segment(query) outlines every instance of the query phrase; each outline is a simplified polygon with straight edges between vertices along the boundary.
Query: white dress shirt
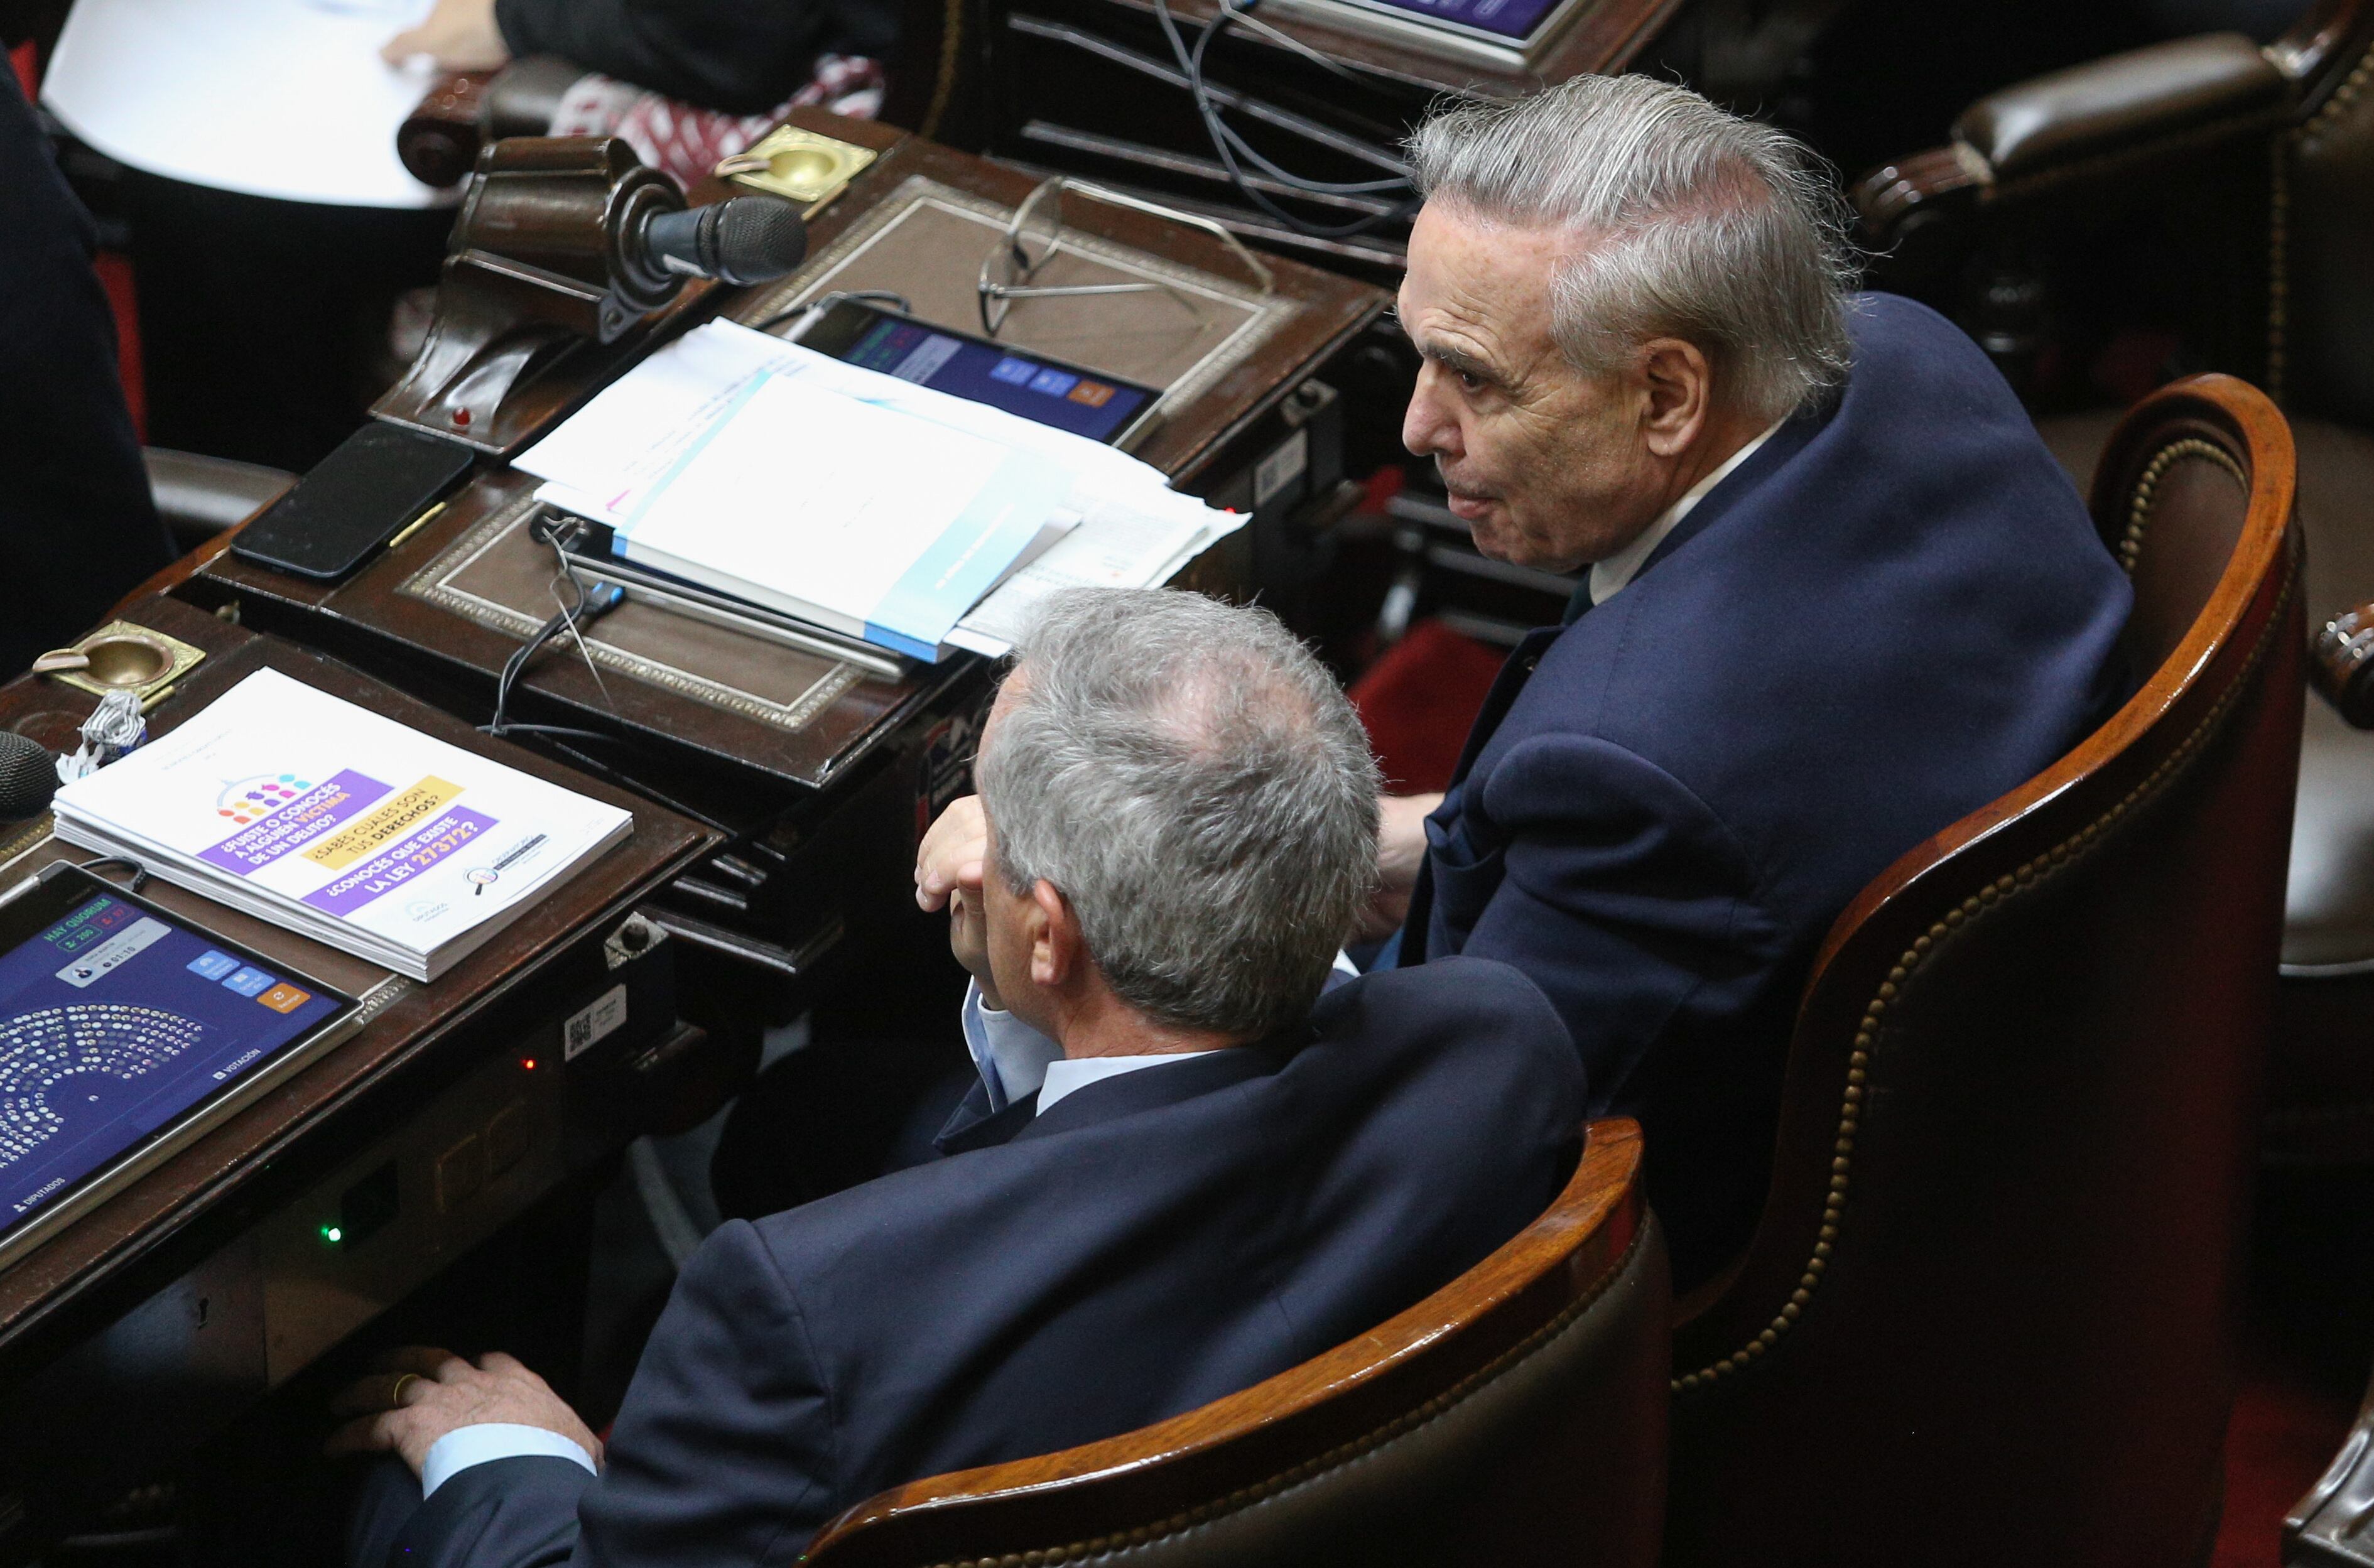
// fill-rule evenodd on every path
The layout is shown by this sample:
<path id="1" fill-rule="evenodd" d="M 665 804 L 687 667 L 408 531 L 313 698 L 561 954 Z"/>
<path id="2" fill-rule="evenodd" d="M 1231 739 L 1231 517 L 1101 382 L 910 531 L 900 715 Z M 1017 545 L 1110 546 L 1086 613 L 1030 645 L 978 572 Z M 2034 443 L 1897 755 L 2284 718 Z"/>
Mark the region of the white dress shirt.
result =
<path id="1" fill-rule="evenodd" d="M 513 1457 L 546 1456 L 569 1458 L 595 1475 L 599 1473 L 593 1456 L 572 1440 L 542 1428 L 514 1423 L 485 1422 L 456 1428 L 431 1444 L 423 1459 L 422 1480 L 424 1499 L 455 1473 L 476 1465 Z"/>
<path id="2" fill-rule="evenodd" d="M 1593 607 L 1604 603 L 1628 585 L 1654 551 L 1706 495 L 1765 444 L 1780 427 L 1785 419 L 1774 422 L 1697 483 L 1628 546 L 1591 567 L 1588 581 L 1589 595 Z"/>
<path id="3" fill-rule="evenodd" d="M 986 1008 L 976 983 L 969 986 L 961 1014 L 965 1036 L 993 1113 L 1035 1092 L 1040 1095 L 1034 1114 L 1044 1114 L 1069 1094 L 1089 1083 L 1134 1071 L 1211 1053 L 1197 1051 L 1071 1059 L 1064 1058 L 1061 1046 L 1010 1012 Z"/>

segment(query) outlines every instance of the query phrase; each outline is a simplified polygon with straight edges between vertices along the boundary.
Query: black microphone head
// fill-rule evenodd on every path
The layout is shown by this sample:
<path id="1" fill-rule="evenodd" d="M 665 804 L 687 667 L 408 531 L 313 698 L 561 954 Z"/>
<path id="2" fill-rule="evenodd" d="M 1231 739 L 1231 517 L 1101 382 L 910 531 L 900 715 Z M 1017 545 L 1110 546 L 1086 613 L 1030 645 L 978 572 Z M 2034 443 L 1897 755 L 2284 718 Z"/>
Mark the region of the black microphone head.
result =
<path id="1" fill-rule="evenodd" d="M 18 820 L 32 817 L 47 808 L 59 784 L 54 761 L 46 748 L 24 736 L 0 731 L 0 818 Z"/>
<path id="2" fill-rule="evenodd" d="M 727 283 L 741 285 L 768 281 L 788 274 L 805 258 L 807 239 L 800 209 L 790 201 L 771 195 L 755 194 L 732 197 L 716 207 L 715 275 Z"/>

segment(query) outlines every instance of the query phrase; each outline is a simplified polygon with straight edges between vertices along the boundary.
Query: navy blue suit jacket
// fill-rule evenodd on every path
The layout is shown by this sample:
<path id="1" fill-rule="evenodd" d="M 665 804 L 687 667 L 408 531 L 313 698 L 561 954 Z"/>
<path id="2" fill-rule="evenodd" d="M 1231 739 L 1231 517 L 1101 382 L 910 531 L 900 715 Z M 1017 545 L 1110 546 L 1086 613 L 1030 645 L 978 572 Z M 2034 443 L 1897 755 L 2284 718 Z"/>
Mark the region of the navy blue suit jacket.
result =
<path id="1" fill-rule="evenodd" d="M 1678 1286 L 1707 1277 L 1745 1244 L 1767 1187 L 1780 1079 L 1793 1010 L 1819 939 L 1858 892 L 1905 850 L 2048 766 L 2111 710 L 2128 685 L 2119 649 L 2132 595 L 2077 496 L 2006 385 L 1970 339 L 1932 310 L 1897 297 L 1864 296 L 1854 304 L 1854 368 L 1841 397 L 1789 423 L 1698 503 L 1623 591 L 1564 626 L 1534 633 L 1514 653 L 1487 702 L 1444 803 L 1427 824 L 1431 848 L 1401 943 L 1404 965 L 1457 953 L 1507 961 L 1540 984 L 1568 1022 L 1591 1081 L 1592 1114 L 1638 1115 L 1646 1129 L 1649 1193 L 1667 1228 Z"/>
<path id="2" fill-rule="evenodd" d="M 114 322 L 93 264 L 97 236 L 92 220 L 69 190 L 13 72 L 0 60 L 0 463 L 8 476 L 0 489 L 0 556 L 8 562 L 7 614 L 0 623 L 0 680 L 20 672 L 39 654 L 88 630 L 119 597 L 174 557 L 170 539 L 155 511 L 119 377 Z"/>
<path id="3" fill-rule="evenodd" d="M 1503 965 L 1457 959 L 1421 970 L 1372 975 L 1328 991 L 1297 1040 L 1223 1051 L 1091 1082 L 1033 1118 L 1027 1102 L 963 1132 L 966 1151 L 757 1223 L 728 1223 L 692 1258 L 652 1338 L 617 1422 L 601 1480 L 562 1458 L 514 1457 L 467 1469 L 444 1482 L 397 1536 L 391 1564 L 788 1563 L 823 1524 L 854 1503 L 906 1480 L 1056 1450 L 1156 1422 L 1250 1386 L 1363 1332 L 1453 1279 L 1540 1214 L 1572 1165 L 1582 1116 L 1583 1078 L 1563 1025 L 1536 988 Z"/>

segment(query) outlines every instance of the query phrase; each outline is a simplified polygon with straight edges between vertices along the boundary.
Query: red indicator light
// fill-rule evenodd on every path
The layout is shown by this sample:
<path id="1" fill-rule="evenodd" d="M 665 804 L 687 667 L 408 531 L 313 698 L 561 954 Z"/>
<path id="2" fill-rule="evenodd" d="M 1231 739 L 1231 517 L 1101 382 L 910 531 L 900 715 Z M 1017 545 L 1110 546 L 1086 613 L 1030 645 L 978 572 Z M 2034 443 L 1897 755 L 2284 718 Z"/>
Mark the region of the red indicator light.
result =
<path id="1" fill-rule="evenodd" d="M 523 1058 L 522 1061 L 523 1070 L 533 1071 L 537 1067 L 536 1058 Z"/>

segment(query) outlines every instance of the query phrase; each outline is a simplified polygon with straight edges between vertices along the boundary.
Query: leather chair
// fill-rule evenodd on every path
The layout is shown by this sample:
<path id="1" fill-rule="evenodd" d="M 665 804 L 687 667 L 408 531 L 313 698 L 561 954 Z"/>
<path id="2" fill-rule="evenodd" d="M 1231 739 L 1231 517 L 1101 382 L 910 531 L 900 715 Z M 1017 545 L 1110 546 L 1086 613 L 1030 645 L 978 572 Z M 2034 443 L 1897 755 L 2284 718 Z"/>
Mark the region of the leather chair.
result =
<path id="1" fill-rule="evenodd" d="M 2150 1568 L 2202 1562 L 2219 1504 L 2262 1059 L 2274 976 L 2304 687 L 2292 440 L 2274 405 L 2239 380 L 2204 376 L 2155 393 L 2121 425 L 2093 484 L 2092 513 L 2137 588 L 2129 654 L 2147 681 L 2105 726 L 2049 770 L 1899 859 L 1839 919 L 1817 958 L 1792 1042 L 1772 1188 L 1757 1235 L 1737 1265 L 1677 1306 L 1666 1563 L 1675 1566 Z"/>
<path id="2" fill-rule="evenodd" d="M 1663 1243 L 1642 1200 L 1640 1134 L 1632 1121 L 1592 1123 L 1581 1164 L 1562 1195 L 1539 1220 L 1459 1280 L 1369 1333 L 1252 1388 L 1148 1428 L 1053 1455 L 913 1482 L 856 1505 L 810 1546 L 808 1568 L 910 1568 L 1095 1562 L 1233 1568 L 1605 1565 L 1641 1568 L 1655 1562 L 1663 1503 L 1666 1334 L 1670 1300 Z"/>
<path id="3" fill-rule="evenodd" d="M 2054 354 L 2066 360 L 2087 285 L 2074 280 L 2133 265 L 2136 251 L 2103 256 L 2117 237 L 2151 223 L 2159 304 L 2194 360 L 2259 380 L 2286 408 L 2298 440 L 2299 506 L 2308 537 L 2306 609 L 2312 628 L 2374 599 L 2374 0 L 2324 0 L 2265 50 L 2233 33 L 2178 41 L 2025 83 L 1980 100 L 1956 123 L 1953 143 L 1876 170 L 1855 192 L 1868 241 L 1882 253 L 1881 282 L 1940 303 L 1995 353 L 2016 380 Z M 2374 741 L 2321 701 L 2308 709 L 2264 1146 L 2270 1159 L 2292 1164 L 2374 1160 Z M 2074 475 L 2087 474 L 2120 415 L 2101 409 L 2043 417 L 2039 427 Z"/>

